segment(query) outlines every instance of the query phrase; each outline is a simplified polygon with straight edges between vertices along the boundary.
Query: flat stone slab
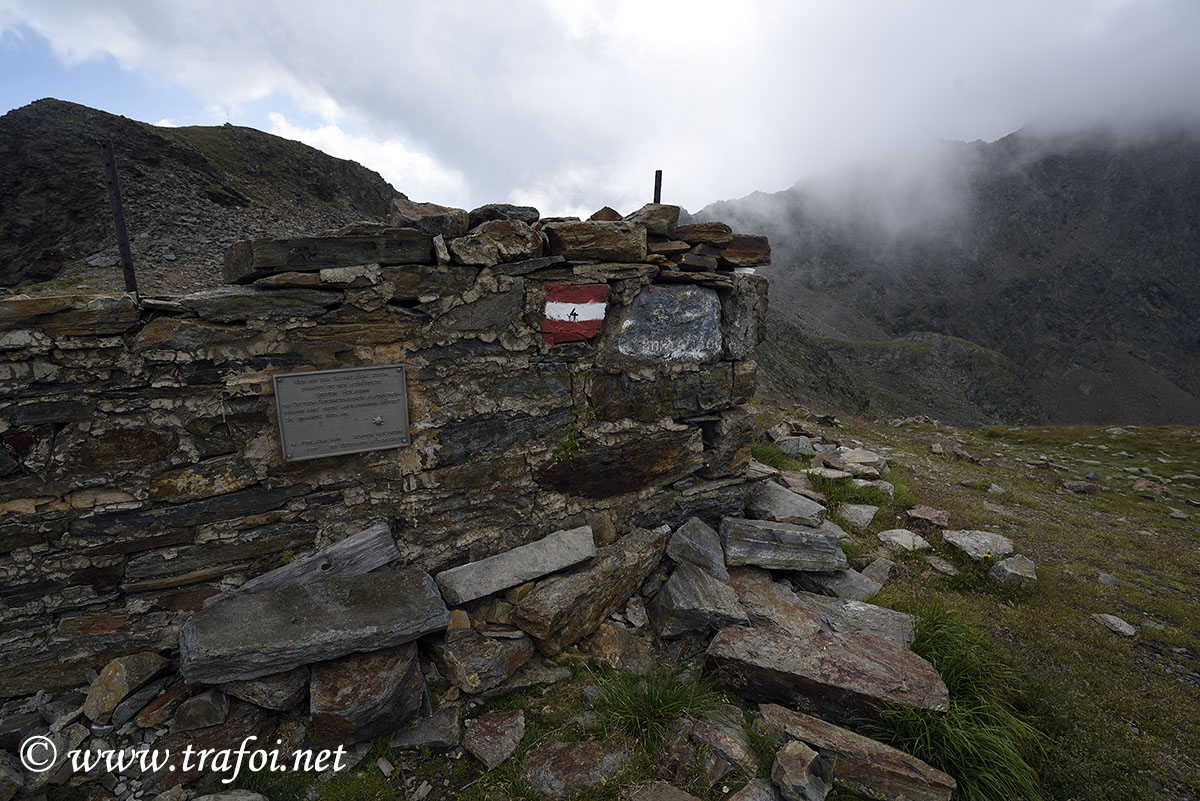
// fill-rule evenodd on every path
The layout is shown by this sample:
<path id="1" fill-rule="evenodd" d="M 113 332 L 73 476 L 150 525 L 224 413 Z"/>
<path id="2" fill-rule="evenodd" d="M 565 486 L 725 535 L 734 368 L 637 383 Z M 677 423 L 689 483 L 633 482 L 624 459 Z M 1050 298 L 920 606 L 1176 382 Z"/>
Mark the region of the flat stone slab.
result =
<path id="1" fill-rule="evenodd" d="M 899 750 L 814 717 L 773 704 L 763 704 L 753 726 L 754 730 L 774 738 L 777 744 L 790 740 L 803 742 L 834 762 L 833 784 L 868 798 L 884 798 L 893 801 L 948 801 L 957 784 L 952 777 Z"/>
<path id="2" fill-rule="evenodd" d="M 532 641 L 526 636 L 522 635 L 515 639 L 487 637 L 473 630 L 468 630 L 455 637 L 433 647 L 435 657 L 441 670 L 451 682 L 467 693 L 479 693 L 496 688 L 511 677 L 514 672 L 531 658 L 534 652 Z"/>
<path id="3" fill-rule="evenodd" d="M 890 529 L 877 533 L 877 539 L 886 547 L 898 550 L 911 551 L 930 549 L 931 544 L 919 535 L 907 529 Z"/>
<path id="4" fill-rule="evenodd" d="M 495 711 L 467 721 L 466 732 L 462 742 L 464 748 L 483 762 L 489 770 L 493 770 L 505 761 L 515 750 L 524 736 L 525 728 L 524 711 L 519 709 L 508 711 Z"/>
<path id="5" fill-rule="evenodd" d="M 230 598 L 198 611 L 180 632 L 181 671 L 188 682 L 213 684 L 251 679 L 338 657 L 357 651 L 372 651 L 407 643 L 424 635 L 447 628 L 449 613 L 431 576 L 415 568 L 385 568 L 369 574 L 300 585 L 293 585 Z"/>
<path id="6" fill-rule="evenodd" d="M 226 694 L 267 709 L 282 711 L 289 709 L 300 701 L 307 692 L 309 680 L 309 670 L 306 665 L 291 670 L 246 681 L 230 682 L 220 687 Z"/>
<path id="7" fill-rule="evenodd" d="M 575 565 L 595 556 L 596 550 L 590 525 L 573 529 L 557 531 L 542 539 L 484 559 L 437 573 L 436 580 L 446 602 L 452 605 L 459 605 L 524 583 Z"/>
<path id="8" fill-rule="evenodd" d="M 851 526 L 860 531 L 865 531 L 870 525 L 878 511 L 879 507 L 873 505 L 863 504 L 842 503 L 838 507 L 838 514 L 846 520 Z"/>
<path id="9" fill-rule="evenodd" d="M 538 793 L 549 798 L 559 800 L 568 798 L 586 789 L 607 783 L 633 762 L 632 756 L 624 747 L 612 742 L 587 741 L 583 742 L 552 742 L 539 746 L 528 753 L 523 761 L 521 775 L 523 780 Z"/>
<path id="10" fill-rule="evenodd" d="M 825 507 L 809 498 L 780 485 L 769 479 L 755 483 L 747 507 L 747 515 L 751 518 L 815 527 L 821 524 L 825 516 Z"/>
<path id="11" fill-rule="evenodd" d="M 1009 539 L 1001 535 L 989 532 L 974 530 L 951 531 L 947 530 L 942 533 L 943 541 L 957 548 L 975 561 L 981 561 L 986 558 L 1001 559 L 1014 553 L 1013 542 Z"/>
<path id="12" fill-rule="evenodd" d="M 450 703 L 440 707 L 429 716 L 418 721 L 410 727 L 395 733 L 389 742 L 390 747 L 398 750 L 419 749 L 424 747 L 436 750 L 456 747 L 460 741 L 460 729 L 461 709 L 458 704 Z"/>
<path id="13" fill-rule="evenodd" d="M 690 362 L 701 363 L 715 361 L 721 356 L 722 338 L 720 327 L 720 303 L 716 290 L 695 286 L 666 286 L 655 284 L 642 289 L 624 313 L 619 323 L 616 349 L 622 355 L 639 360 L 654 363 Z"/>
<path id="14" fill-rule="evenodd" d="M 1136 628 L 1124 620 L 1116 616 L 1109 614 L 1092 614 L 1091 618 L 1115 633 L 1123 636 L 1130 637 L 1136 636 L 1137 632 Z"/>
<path id="15" fill-rule="evenodd" d="M 889 640 L 862 632 L 833 633 L 819 632 L 803 639 L 745 627 L 729 627 L 718 632 L 706 651 L 720 681 L 744 697 L 768 703 L 782 703 L 841 722 L 860 716 L 872 716 L 879 706 L 890 704 L 943 711 L 948 709 L 948 690 L 931 664 L 905 648 Z"/>
<path id="16" fill-rule="evenodd" d="M 701 633 L 731 625 L 749 625 L 749 619 L 741 606 L 733 589 L 693 564 L 684 563 L 679 565 L 659 592 L 655 594 L 648 611 L 660 636 L 664 638 L 675 638 L 690 633 Z"/>
<path id="17" fill-rule="evenodd" d="M 821 621 L 817 614 L 801 604 L 795 592 L 782 584 L 774 581 L 767 571 L 751 567 L 739 567 L 730 572 L 729 584 L 734 590 L 753 627 L 798 637 L 804 637 L 821 630 Z"/>
<path id="18" fill-rule="evenodd" d="M 847 600 L 866 601 L 875 596 L 882 588 L 882 584 L 852 569 L 838 571 L 797 573 L 796 577 L 800 585 L 807 591 L 828 595 Z"/>
<path id="19" fill-rule="evenodd" d="M 725 550 L 726 564 L 730 566 L 754 565 L 770 569 L 787 570 L 839 570 L 848 568 L 846 556 L 839 546 L 838 535 L 810 527 L 771 521 L 724 517 L 719 530 Z"/>
<path id="20" fill-rule="evenodd" d="M 910 615 L 894 610 L 859 601 L 841 599 L 805 592 L 795 592 L 795 599 L 800 606 L 811 611 L 819 618 L 822 630 L 837 632 L 861 631 L 883 637 L 903 646 L 907 646 L 912 642 L 915 631 L 915 619 Z"/>

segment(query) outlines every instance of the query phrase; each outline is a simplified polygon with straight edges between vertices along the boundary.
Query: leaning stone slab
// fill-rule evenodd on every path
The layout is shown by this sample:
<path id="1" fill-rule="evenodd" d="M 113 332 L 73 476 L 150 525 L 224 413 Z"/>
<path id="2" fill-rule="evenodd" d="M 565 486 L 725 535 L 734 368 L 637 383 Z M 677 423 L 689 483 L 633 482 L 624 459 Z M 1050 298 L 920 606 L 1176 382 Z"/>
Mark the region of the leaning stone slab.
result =
<path id="1" fill-rule="evenodd" d="M 943 531 L 943 541 L 953 545 L 972 559 L 976 561 L 980 561 L 986 558 L 1001 559 L 1014 553 L 1012 540 L 1001 535 L 989 532 L 972 530 L 954 531 Z"/>
<path id="2" fill-rule="evenodd" d="M 816 527 L 823 522 L 826 510 L 822 505 L 813 500 L 769 480 L 757 482 L 752 490 L 747 508 L 749 518 Z"/>
<path id="3" fill-rule="evenodd" d="M 306 695 L 309 681 L 309 670 L 307 666 L 302 666 L 295 669 L 246 681 L 240 681 L 224 684 L 221 688 L 226 694 L 267 709 L 282 711 L 287 710 L 298 703 Z"/>
<path id="4" fill-rule="evenodd" d="M 664 638 L 676 638 L 689 633 L 699 633 L 732 625 L 748 625 L 749 621 L 732 588 L 690 563 L 684 563 L 678 566 L 661 590 L 655 594 L 648 611 L 660 636 Z"/>
<path id="5" fill-rule="evenodd" d="M 859 601 L 847 600 L 805 592 L 795 592 L 796 601 L 800 606 L 813 612 L 820 619 L 821 627 L 824 631 L 842 632 L 861 631 L 885 638 L 903 646 L 909 645 L 913 640 L 915 629 L 915 619 L 911 616 L 898 611 Z"/>
<path id="6" fill-rule="evenodd" d="M 590 526 L 583 526 L 574 529 L 557 531 L 539 540 L 487 558 L 437 573 L 436 580 L 447 603 L 453 605 L 459 605 L 524 583 L 575 565 L 597 555 Z"/>
<path id="7" fill-rule="evenodd" d="M 771 737 L 779 744 L 790 740 L 803 742 L 835 764 L 833 784 L 868 798 L 878 798 L 893 801 L 947 801 L 956 788 L 956 782 L 952 777 L 901 751 L 814 717 L 773 704 L 763 704 L 753 726 L 756 731 Z"/>
<path id="8" fill-rule="evenodd" d="M 90 687 L 83 708 L 83 714 L 94 722 L 102 724 L 108 723 L 113 711 L 122 700 L 160 674 L 167 666 L 167 661 L 157 654 L 150 652 L 143 652 L 111 660 L 102 670 Z"/>
<path id="9" fill-rule="evenodd" d="M 859 504 L 843 503 L 838 506 L 837 513 L 859 531 L 865 531 L 870 525 L 878 511 L 879 507 L 867 504 Z"/>
<path id="10" fill-rule="evenodd" d="M 495 711 L 467 721 L 466 732 L 462 742 L 464 748 L 479 759 L 489 770 L 493 770 L 505 761 L 514 752 L 524 736 L 525 722 L 523 709 L 504 711 Z"/>
<path id="11" fill-rule="evenodd" d="M 514 623 L 537 639 L 538 648 L 544 653 L 553 654 L 591 632 L 610 614 L 625 604 L 658 563 L 666 547 L 666 530 L 639 530 L 632 532 L 611 545 L 598 549 L 596 557 L 588 566 L 563 575 L 553 576 L 542 581 L 516 606 L 513 617 Z"/>
<path id="12" fill-rule="evenodd" d="M 852 569 L 837 571 L 807 572 L 795 574 L 799 583 L 804 589 L 815 593 L 829 595 L 846 600 L 866 601 L 875 596 L 883 588 L 881 584 Z"/>
<path id="13" fill-rule="evenodd" d="M 693 564 L 720 581 L 725 582 L 729 577 L 719 535 L 713 529 L 698 518 L 692 517 L 671 535 L 666 550 L 667 555 L 679 564 L 688 563 Z"/>
<path id="14" fill-rule="evenodd" d="M 231 598 L 198 611 L 180 632 L 181 670 L 188 682 L 218 683 L 256 678 L 358 651 L 376 650 L 403 644 L 426 634 L 445 629 L 450 615 L 430 575 L 413 568 L 386 568 L 373 573 L 303 585 L 293 585 Z"/>
<path id="15" fill-rule="evenodd" d="M 729 627 L 717 633 L 706 652 L 718 679 L 744 697 L 762 702 L 781 703 L 840 722 L 863 716 L 873 716 L 878 707 L 888 704 L 943 711 L 948 709 L 948 690 L 933 666 L 919 656 L 889 640 L 861 632 L 837 633 L 819 632 L 803 639 L 749 628 Z"/>
<path id="16" fill-rule="evenodd" d="M 458 746 L 461 738 L 461 709 L 458 704 L 450 703 L 440 707 L 429 716 L 419 721 L 414 725 L 394 734 L 388 744 L 393 748 L 400 750 L 417 750 L 422 748 L 437 749 L 446 749 Z"/>
<path id="17" fill-rule="evenodd" d="M 846 556 L 839 546 L 837 535 L 809 527 L 778 522 L 725 517 L 721 521 L 720 531 L 725 551 L 726 564 L 730 566 L 754 565 L 770 569 L 785 570 L 839 570 L 848 568 Z"/>

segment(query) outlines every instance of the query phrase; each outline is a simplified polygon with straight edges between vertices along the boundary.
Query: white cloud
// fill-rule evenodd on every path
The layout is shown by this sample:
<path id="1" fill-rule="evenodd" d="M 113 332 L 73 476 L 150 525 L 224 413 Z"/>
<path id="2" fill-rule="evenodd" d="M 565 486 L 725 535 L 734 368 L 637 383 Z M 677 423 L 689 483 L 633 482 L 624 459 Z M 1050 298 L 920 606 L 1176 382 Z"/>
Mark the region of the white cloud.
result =
<path id="1" fill-rule="evenodd" d="M 452 204 L 469 202 L 466 179 L 459 171 L 444 167 L 427 154 L 412 150 L 401 140 L 394 138 L 380 140 L 367 136 L 350 134 L 335 125 L 326 125 L 316 128 L 305 128 L 291 123 L 280 113 L 273 112 L 268 115 L 271 123 L 271 133 L 302 142 L 339 158 L 352 160 L 368 166 L 378 172 L 395 187 L 417 202 L 432 200 Z"/>
<path id="2" fill-rule="evenodd" d="M 243 124 L 250 107 L 280 97 L 318 122 L 302 134 L 385 174 L 402 192 L 469 206 L 505 198 L 543 198 L 546 214 L 642 200 L 656 167 L 665 170 L 665 198 L 692 208 L 759 189 L 774 190 L 862 155 L 902 157 L 909 147 L 936 139 L 994 139 L 1031 122 L 1081 125 L 1101 121 L 1127 126 L 1200 108 L 1200 48 L 1194 47 L 1200 7 L 1194 0 L 1056 0 L 1024 0 L 845 3 L 755 0 L 733 3 L 624 0 L 562 0 L 558 2 L 448 3 L 297 0 L 178 0 L 169 4 L 132 0 L 0 0 L 0 25 L 24 24 L 47 38 L 64 60 L 76 62 L 108 54 L 155 85 L 183 86 Z"/>

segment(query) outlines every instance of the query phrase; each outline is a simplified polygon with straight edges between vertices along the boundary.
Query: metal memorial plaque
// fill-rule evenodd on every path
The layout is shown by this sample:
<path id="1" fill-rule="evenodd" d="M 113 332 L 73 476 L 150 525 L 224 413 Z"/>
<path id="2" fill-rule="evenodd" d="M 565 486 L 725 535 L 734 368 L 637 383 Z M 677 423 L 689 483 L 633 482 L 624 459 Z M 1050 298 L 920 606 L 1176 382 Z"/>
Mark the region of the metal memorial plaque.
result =
<path id="1" fill-rule="evenodd" d="M 279 374 L 273 376 L 281 445 L 284 461 L 295 461 L 410 445 L 406 384 L 404 367 L 398 364 Z"/>

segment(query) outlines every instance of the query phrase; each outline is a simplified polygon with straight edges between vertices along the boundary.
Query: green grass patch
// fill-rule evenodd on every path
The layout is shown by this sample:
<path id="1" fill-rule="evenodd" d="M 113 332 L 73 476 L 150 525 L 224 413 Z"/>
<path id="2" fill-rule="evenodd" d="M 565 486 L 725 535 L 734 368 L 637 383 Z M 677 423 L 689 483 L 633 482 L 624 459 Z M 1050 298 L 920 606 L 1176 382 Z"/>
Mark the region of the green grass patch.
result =
<path id="1" fill-rule="evenodd" d="M 787 456 L 774 443 L 762 442 L 751 443 L 751 454 L 753 458 L 762 463 L 779 470 L 790 471 L 800 470 L 809 466 L 809 459 L 798 459 Z"/>
<path id="2" fill-rule="evenodd" d="M 656 671 L 646 675 L 617 673 L 607 677 L 602 683 L 593 708 L 600 714 L 606 734 L 622 733 L 633 739 L 649 754 L 653 754 L 674 731 L 674 725 L 680 718 L 694 716 L 718 704 L 721 698 L 708 682 L 694 676 L 682 680 L 676 672 Z"/>
<path id="3" fill-rule="evenodd" d="M 898 706 L 882 710 L 881 720 L 865 725 L 868 733 L 925 761 L 955 778 L 959 785 L 954 798 L 964 801 L 1039 801 L 1044 797 L 1038 775 L 1032 764 L 1042 752 L 1042 734 L 1016 713 L 1017 677 L 1013 669 L 997 657 L 983 638 L 955 612 L 935 605 L 924 610 L 920 617 L 912 649 L 933 664 L 945 682 L 950 694 L 950 708 L 944 713 Z"/>

